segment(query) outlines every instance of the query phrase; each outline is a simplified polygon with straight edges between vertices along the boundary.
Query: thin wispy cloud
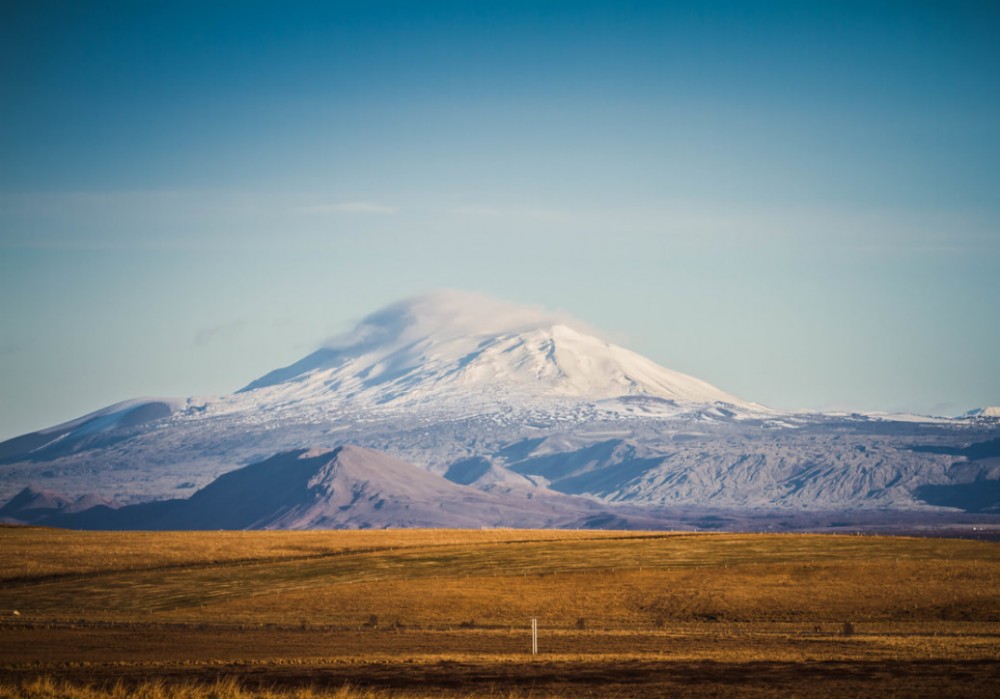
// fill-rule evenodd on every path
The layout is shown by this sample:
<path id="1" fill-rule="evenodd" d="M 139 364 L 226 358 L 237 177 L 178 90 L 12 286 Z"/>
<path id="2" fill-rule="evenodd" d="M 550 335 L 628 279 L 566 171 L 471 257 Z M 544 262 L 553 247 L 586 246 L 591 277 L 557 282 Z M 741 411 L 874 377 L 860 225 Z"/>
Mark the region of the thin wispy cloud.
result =
<path id="1" fill-rule="evenodd" d="M 205 327 L 201 328 L 197 333 L 195 337 L 195 346 L 200 347 L 205 347 L 217 340 L 226 341 L 231 340 L 242 334 L 249 324 L 246 319 L 238 319 L 233 321 Z"/>
<path id="2" fill-rule="evenodd" d="M 580 212 L 534 207 L 508 207 L 504 208 L 488 206 L 454 206 L 443 208 L 442 212 L 448 215 L 469 217 L 492 218 L 507 218 L 523 221 L 546 222 L 572 222 L 585 217 Z"/>
<path id="3" fill-rule="evenodd" d="M 447 213 L 464 216 L 480 216 L 493 217 L 501 215 L 502 212 L 498 209 L 493 207 L 479 206 L 459 206 L 446 209 Z"/>
<path id="4" fill-rule="evenodd" d="M 396 213 L 397 208 L 373 202 L 361 201 L 351 201 L 347 202 L 327 203 L 301 207 L 297 209 L 297 213 L 310 214 L 362 214 L 385 215 Z"/>

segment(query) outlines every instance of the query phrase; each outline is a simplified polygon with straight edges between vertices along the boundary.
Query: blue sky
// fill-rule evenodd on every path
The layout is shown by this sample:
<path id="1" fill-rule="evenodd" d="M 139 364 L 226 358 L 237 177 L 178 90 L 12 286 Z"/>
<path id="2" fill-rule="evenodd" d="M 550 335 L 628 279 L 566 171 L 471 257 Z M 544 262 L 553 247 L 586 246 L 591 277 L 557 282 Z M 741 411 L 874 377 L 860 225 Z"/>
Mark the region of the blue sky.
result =
<path id="1" fill-rule="evenodd" d="M 951 414 L 1000 400 L 1000 11 L 992 2 L 523 2 L 181 2 L 61 3 L 40 1 L 5 4 L 0 35 L 0 438 L 34 430 L 131 396 L 223 394 L 303 355 L 368 312 L 400 298 L 435 288 L 460 288 L 570 312 L 625 345 L 740 396 L 782 408 L 906 410 Z"/>

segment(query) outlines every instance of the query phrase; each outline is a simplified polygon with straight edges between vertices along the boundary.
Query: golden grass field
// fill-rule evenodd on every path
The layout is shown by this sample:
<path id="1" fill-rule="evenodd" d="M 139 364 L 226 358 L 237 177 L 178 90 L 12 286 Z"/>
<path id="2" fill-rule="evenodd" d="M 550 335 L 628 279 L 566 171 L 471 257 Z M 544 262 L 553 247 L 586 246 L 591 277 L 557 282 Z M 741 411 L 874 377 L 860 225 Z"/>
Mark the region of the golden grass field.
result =
<path id="1" fill-rule="evenodd" d="M 960 540 L 852 536 L 483 530 L 282 532 L 84 532 L 8 527 L 0 530 L 0 697 L 186 696 L 191 697 L 458 697 L 861 696 L 997 696 L 1000 685 L 1000 544 Z M 530 618 L 539 619 L 539 656 L 530 656 Z"/>

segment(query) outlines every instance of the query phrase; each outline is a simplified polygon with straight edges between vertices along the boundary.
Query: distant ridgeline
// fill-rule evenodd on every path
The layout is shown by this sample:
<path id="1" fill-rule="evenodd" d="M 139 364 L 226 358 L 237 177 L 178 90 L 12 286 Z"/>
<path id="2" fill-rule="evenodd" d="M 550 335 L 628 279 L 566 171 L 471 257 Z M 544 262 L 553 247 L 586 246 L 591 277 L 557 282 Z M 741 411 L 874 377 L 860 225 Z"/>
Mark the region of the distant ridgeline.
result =
<path id="1" fill-rule="evenodd" d="M 450 292 L 423 296 L 389 306 L 363 319 L 357 328 L 289 366 L 272 371 L 233 394 L 207 399 L 139 399 L 117 404 L 78 419 L 2 442 L 0 455 L 0 516 L 7 521 L 103 528 L 196 528 L 478 526 L 749 528 L 822 528 L 846 522 L 867 526 L 987 522 L 1000 513 L 1000 420 L 987 408 L 957 419 L 911 416 L 780 412 L 738 397 L 578 329 L 572 319 L 472 295 Z"/>

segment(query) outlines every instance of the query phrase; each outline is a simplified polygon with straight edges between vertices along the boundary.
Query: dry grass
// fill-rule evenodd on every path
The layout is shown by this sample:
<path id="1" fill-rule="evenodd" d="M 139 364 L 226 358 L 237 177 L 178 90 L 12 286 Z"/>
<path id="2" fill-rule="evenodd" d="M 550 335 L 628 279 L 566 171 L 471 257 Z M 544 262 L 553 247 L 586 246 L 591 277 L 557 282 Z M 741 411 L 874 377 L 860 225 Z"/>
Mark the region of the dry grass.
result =
<path id="1" fill-rule="evenodd" d="M 33 529 L 0 529 L 0 609 L 19 610 L 25 621 L 77 620 L 296 625 L 340 628 L 387 626 L 432 628 L 466 626 L 509 627 L 535 615 L 551 628 L 657 628 L 676 621 L 834 623 L 848 621 L 1000 621 L 1000 545 L 959 540 L 793 535 L 709 535 L 496 531 L 125 533 L 80 533 Z"/>
<path id="2" fill-rule="evenodd" d="M 389 694 L 368 689 L 358 689 L 347 686 L 333 690 L 322 690 L 310 687 L 272 689 L 247 687 L 232 679 L 219 680 L 209 684 L 186 683 L 168 684 L 161 681 L 149 681 L 133 684 L 117 683 L 110 687 L 98 687 L 54 680 L 48 677 L 42 677 L 18 684 L 0 684 L 0 699 L 386 699 Z M 393 699 L 418 699 L 429 695 L 409 692 L 391 694 Z M 510 699 L 517 699 L 523 695 L 519 693 L 501 695 Z M 469 699 L 485 695 L 470 695 Z M 501 694 L 493 694 L 499 699 Z"/>
<path id="3" fill-rule="evenodd" d="M 965 696 L 989 696 L 1000 675 L 1000 544 L 971 541 L 850 536 L 501 531 L 78 533 L 53 530 L 0 528 L 0 675 L 0 696 L 116 696 L 108 692 L 182 692 L 168 696 L 326 696 L 417 697 L 415 687 L 450 696 L 543 696 L 782 695 L 806 681 L 815 697 L 879 693 L 939 696 L 961 684 Z M 526 629 L 531 616 L 540 619 L 542 656 L 531 660 Z M 224 694 L 213 684 L 228 676 L 239 678 Z M 29 695 L 19 684 L 46 676 Z M 363 688 L 344 695 L 344 683 Z"/>
<path id="4" fill-rule="evenodd" d="M 291 561 L 347 553 L 400 548 L 444 545 L 513 542 L 525 540 L 563 540 L 576 537 L 595 538 L 620 536 L 615 532 L 577 532 L 497 529 L 493 530 L 452 530 L 296 531 L 143 532 L 80 532 L 45 528 L 0 527 L 0 581 L 21 578 L 114 571 L 133 571 L 166 567 L 231 564 L 249 561 Z"/>

